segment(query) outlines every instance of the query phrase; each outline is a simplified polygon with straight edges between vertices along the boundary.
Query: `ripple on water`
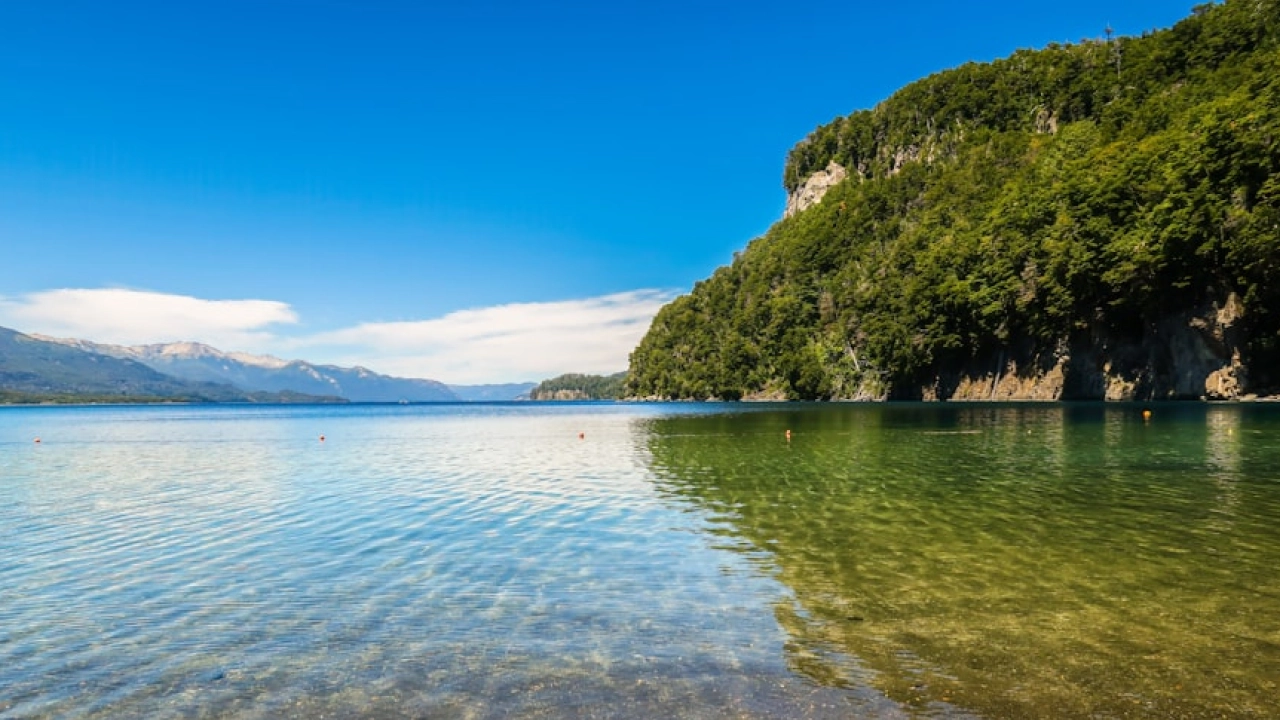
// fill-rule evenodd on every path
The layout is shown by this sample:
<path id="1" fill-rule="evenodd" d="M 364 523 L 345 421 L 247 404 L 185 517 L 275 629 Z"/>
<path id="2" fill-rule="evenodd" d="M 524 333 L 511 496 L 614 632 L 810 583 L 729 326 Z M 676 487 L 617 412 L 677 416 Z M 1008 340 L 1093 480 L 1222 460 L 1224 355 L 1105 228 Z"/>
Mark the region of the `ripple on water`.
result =
<path id="1" fill-rule="evenodd" d="M 277 716 L 906 717 L 1026 716 L 1046 707 L 1063 716 L 1265 716 L 1280 673 L 1280 609 L 1276 414 L 1258 409 L 1170 409 L 1146 425 L 1126 407 L 740 407 L 527 405 L 468 407 L 30 409 L 0 413 L 0 714 L 7 717 Z M 36 449 L 25 439 L 34 427 L 46 441 Z"/>

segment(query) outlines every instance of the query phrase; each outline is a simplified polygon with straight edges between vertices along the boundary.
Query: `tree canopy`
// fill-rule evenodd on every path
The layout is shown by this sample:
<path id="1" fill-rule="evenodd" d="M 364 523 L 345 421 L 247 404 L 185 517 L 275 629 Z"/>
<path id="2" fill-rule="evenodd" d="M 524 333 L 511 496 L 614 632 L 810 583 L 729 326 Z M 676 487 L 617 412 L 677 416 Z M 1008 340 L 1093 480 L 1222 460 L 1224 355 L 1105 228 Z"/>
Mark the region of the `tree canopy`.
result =
<path id="1" fill-rule="evenodd" d="M 756 394 L 797 399 L 843 398 L 876 387 L 893 392 L 960 364 L 1018 345 L 1049 348 L 1083 332 L 1138 338 L 1163 314 L 1236 295 L 1243 305 L 1246 358 L 1255 384 L 1277 383 L 1280 336 L 1280 164 L 1280 0 L 1230 0 L 1200 7 L 1173 28 L 1138 37 L 1100 39 L 1019 52 L 997 62 L 967 64 L 909 84 L 879 105 L 820 126 L 788 154 L 782 183 L 790 191 L 834 160 L 849 170 L 849 178 L 830 189 L 819 204 L 782 220 L 688 294 L 665 306 L 632 356 L 628 392 L 647 397 L 734 399 Z"/>

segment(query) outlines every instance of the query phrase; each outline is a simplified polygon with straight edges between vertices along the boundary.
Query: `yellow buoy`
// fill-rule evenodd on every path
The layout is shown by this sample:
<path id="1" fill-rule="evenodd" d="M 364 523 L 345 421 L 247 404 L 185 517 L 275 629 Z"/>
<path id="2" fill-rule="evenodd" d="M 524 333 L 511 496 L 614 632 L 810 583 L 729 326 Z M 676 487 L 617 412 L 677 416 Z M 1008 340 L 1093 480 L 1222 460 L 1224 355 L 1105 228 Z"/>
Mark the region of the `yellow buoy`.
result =
<path id="1" fill-rule="evenodd" d="M 1152 412 L 1148 409 L 1144 409 L 1142 412 L 1142 416 L 1145 421 L 1149 422 L 1152 416 Z"/>

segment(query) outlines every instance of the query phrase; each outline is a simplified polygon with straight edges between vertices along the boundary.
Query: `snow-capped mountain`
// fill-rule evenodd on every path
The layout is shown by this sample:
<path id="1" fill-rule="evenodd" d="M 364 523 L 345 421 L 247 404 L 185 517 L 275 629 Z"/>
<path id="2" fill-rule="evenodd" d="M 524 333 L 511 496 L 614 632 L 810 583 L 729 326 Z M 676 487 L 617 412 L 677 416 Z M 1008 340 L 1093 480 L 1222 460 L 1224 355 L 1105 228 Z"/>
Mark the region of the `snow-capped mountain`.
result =
<path id="1" fill-rule="evenodd" d="M 315 395 L 335 395 L 356 402 L 443 402 L 460 400 L 447 386 L 434 380 L 390 377 L 359 366 L 350 368 L 328 365 L 317 365 L 301 360 L 286 361 L 272 356 L 223 351 L 201 343 L 189 342 L 127 346 L 103 344 L 85 340 L 34 336 L 40 339 L 111 357 L 133 360 L 168 375 L 189 380 L 225 383 L 250 391 L 291 391 Z"/>

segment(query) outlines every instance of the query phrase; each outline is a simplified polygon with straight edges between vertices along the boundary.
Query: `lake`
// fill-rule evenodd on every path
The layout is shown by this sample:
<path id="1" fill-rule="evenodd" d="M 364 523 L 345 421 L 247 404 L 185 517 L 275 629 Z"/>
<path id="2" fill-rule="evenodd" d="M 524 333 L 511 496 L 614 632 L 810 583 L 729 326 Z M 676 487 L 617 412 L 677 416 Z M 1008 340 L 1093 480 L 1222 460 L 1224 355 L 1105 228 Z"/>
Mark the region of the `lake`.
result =
<path id="1" fill-rule="evenodd" d="M 0 408 L 0 717 L 707 717 L 1009 718 L 1014 717 L 1272 718 L 1280 684 L 1280 405 L 1157 404 L 1146 421 L 1139 405 L 525 404 L 490 405 L 66 407 Z"/>

